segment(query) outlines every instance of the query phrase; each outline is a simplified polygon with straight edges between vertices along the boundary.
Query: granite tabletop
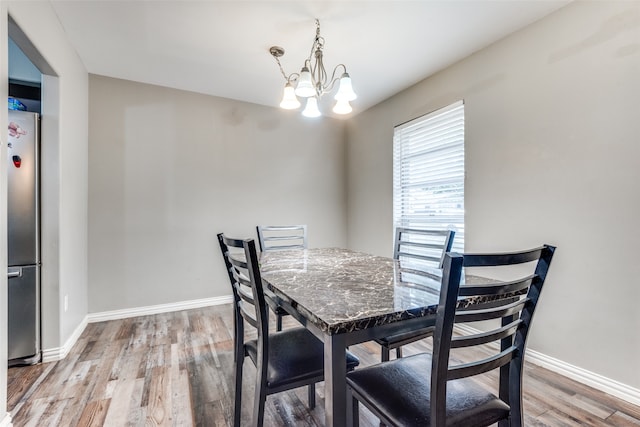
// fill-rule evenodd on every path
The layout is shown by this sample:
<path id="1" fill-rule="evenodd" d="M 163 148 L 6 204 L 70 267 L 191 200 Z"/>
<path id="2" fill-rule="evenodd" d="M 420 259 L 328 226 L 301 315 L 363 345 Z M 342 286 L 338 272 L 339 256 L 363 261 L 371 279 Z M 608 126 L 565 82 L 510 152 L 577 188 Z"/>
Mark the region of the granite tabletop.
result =
<path id="1" fill-rule="evenodd" d="M 429 269 L 421 268 L 419 272 L 414 272 L 394 259 L 338 248 L 316 249 L 266 252 L 261 255 L 260 264 L 263 282 L 279 297 L 290 304 L 325 333 L 334 334 L 352 331 L 411 318 L 436 314 L 441 278 L 441 270 L 434 268 Z"/>

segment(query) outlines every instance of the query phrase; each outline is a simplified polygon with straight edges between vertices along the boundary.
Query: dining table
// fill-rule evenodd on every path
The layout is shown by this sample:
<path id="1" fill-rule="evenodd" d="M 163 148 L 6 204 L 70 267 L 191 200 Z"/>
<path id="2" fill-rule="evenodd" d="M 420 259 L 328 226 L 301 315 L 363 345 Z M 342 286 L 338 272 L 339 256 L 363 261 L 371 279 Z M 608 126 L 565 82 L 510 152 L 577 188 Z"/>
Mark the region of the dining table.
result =
<path id="1" fill-rule="evenodd" d="M 340 248 L 319 248 L 265 252 L 261 254 L 260 265 L 263 283 L 273 294 L 279 305 L 324 343 L 325 395 L 325 426 L 334 427 L 346 425 L 348 407 L 347 400 L 345 352 L 349 346 L 375 339 L 432 326 L 435 322 L 443 271 L 435 267 L 416 266 L 396 259 Z M 458 307 L 463 308 L 477 302 L 460 298 Z M 471 277 L 463 275 L 461 285 Z M 475 284 L 483 279 L 474 277 Z"/>

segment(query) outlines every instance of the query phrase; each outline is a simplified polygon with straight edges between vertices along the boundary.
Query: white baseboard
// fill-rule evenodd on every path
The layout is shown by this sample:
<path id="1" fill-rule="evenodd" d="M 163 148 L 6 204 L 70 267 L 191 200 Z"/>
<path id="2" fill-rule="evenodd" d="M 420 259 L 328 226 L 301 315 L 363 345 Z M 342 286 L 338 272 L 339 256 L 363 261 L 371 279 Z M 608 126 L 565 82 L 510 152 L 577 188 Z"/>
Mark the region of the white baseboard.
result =
<path id="1" fill-rule="evenodd" d="M 114 320 L 140 316 L 163 313 L 191 309 L 225 304 L 233 302 L 233 297 L 229 294 L 228 296 L 216 297 L 193 300 L 164 304 L 126 309 L 108 311 L 88 314 L 88 322 L 92 323 L 110 320 Z"/>
<path id="2" fill-rule="evenodd" d="M 640 406 L 640 390 L 630 386 L 579 367 L 570 364 L 560 360 L 543 354 L 534 350 L 527 348 L 525 359 L 526 361 L 542 367 L 616 397 L 635 405 Z M 481 331 L 465 325 L 455 325 L 456 330 L 464 334 L 473 334 Z"/>
<path id="3" fill-rule="evenodd" d="M 6 413 L 3 419 L 1 420 L 0 421 L 0 427 L 13 427 L 11 417 L 9 413 Z"/>
<path id="4" fill-rule="evenodd" d="M 62 347 L 59 347 L 47 349 L 43 349 L 42 354 L 42 362 L 46 363 L 61 360 L 66 357 L 73 346 L 77 341 L 86 327 L 88 323 L 88 317 L 86 315 L 71 335 L 66 341 Z"/>
<path id="5" fill-rule="evenodd" d="M 134 308 L 94 313 L 87 315 L 74 331 L 62 347 L 43 349 L 42 354 L 42 361 L 46 363 L 61 360 L 65 358 L 84 330 L 88 323 L 92 323 L 110 320 L 114 320 L 147 315 L 198 308 L 229 303 L 233 302 L 233 298 L 230 294 L 229 296 L 217 297 L 186 301 L 181 302 Z M 0 427 L 5 427 L 1 423 Z"/>
<path id="6" fill-rule="evenodd" d="M 554 358 L 543 354 L 531 349 L 527 349 L 526 356 L 526 360 L 537 365 L 599 390 L 616 397 L 638 406 L 640 406 L 640 390 L 603 376 Z"/>

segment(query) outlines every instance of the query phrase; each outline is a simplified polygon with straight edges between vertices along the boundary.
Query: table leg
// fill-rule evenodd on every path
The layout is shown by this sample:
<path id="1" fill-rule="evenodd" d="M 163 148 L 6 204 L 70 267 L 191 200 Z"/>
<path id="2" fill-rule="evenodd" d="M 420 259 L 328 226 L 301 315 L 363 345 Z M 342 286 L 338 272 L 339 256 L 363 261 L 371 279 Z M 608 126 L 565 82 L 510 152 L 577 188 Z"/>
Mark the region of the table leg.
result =
<path id="1" fill-rule="evenodd" d="M 344 334 L 325 336 L 324 347 L 325 390 L 325 407 L 326 421 L 325 425 L 328 427 L 339 427 L 346 426 L 346 416 L 347 412 L 346 403 L 346 361 L 345 357 L 346 351 L 346 343 Z"/>

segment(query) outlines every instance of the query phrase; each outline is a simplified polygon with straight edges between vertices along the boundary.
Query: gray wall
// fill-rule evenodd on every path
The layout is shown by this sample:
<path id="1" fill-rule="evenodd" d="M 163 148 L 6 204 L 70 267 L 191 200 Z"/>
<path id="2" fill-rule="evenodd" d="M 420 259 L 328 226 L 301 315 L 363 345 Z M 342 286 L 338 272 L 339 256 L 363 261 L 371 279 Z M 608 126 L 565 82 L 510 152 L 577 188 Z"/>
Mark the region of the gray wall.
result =
<path id="1" fill-rule="evenodd" d="M 188 92 L 92 75 L 90 79 L 89 218 L 89 309 L 90 313 L 231 295 L 216 238 L 218 232 L 244 237 L 255 237 L 256 224 L 306 223 L 309 227 L 309 246 L 346 246 L 345 160 L 344 123 L 332 119 L 308 120 L 293 112 Z"/>
<path id="2" fill-rule="evenodd" d="M 640 126 L 638 103 L 640 91 L 640 2 L 580 2 L 574 3 L 395 96 L 351 120 L 347 128 L 348 212 L 348 243 L 351 248 L 390 255 L 392 238 L 392 131 L 396 125 L 460 99 L 465 101 L 466 131 L 465 231 L 467 251 L 508 250 L 547 243 L 559 246 L 529 342 L 532 349 L 636 388 L 640 387 L 640 340 L 639 279 L 640 203 L 637 186 L 640 181 Z"/>

